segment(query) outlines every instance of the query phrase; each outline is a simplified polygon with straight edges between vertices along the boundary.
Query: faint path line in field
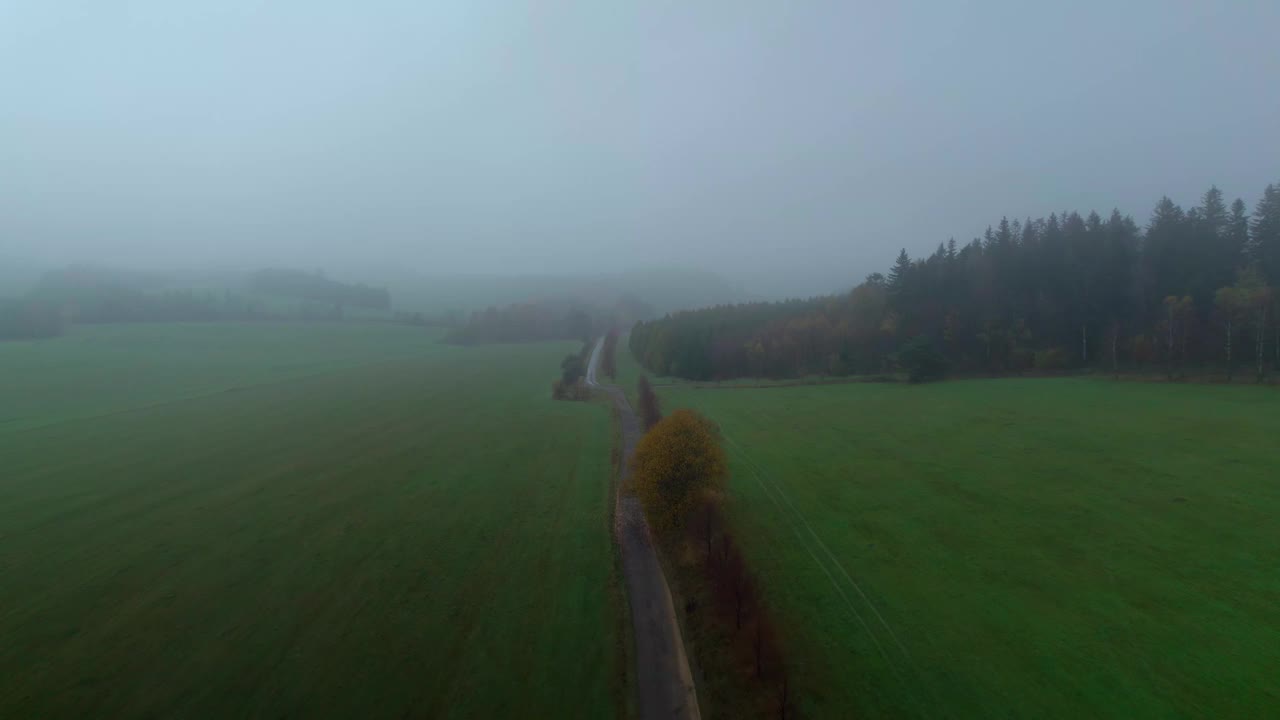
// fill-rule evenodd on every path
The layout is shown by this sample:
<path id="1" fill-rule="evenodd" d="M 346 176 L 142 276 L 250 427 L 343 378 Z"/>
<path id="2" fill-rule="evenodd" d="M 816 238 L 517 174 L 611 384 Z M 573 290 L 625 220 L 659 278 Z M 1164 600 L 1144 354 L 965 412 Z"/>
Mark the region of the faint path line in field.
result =
<path id="1" fill-rule="evenodd" d="M 0 422 L 0 436 L 10 434 L 18 434 L 45 429 L 68 423 L 95 420 L 207 398 L 227 393 L 275 386 L 366 367 L 374 365 L 381 365 L 433 355 L 436 353 L 422 353 L 391 359 L 381 359 L 326 369 L 313 372 L 247 384 L 235 384 L 217 389 L 173 397 L 145 404 L 119 408 L 95 414 L 61 418 L 41 424 L 6 430 L 2 429 L 3 424 L 14 420 Z"/>
<path id="2" fill-rule="evenodd" d="M 890 627 L 865 594 L 852 579 L 805 520 L 802 513 L 790 501 L 774 481 L 768 480 L 773 489 L 767 487 L 755 463 L 731 437 L 721 429 L 721 433 L 733 446 L 744 460 L 760 487 L 783 515 L 788 514 L 772 493 L 777 492 L 791 507 L 792 511 L 805 525 L 809 533 L 854 587 L 901 649 L 912 669 L 918 673 L 918 669 Z M 873 631 L 824 562 L 815 554 L 795 524 L 791 528 L 801 545 L 827 577 L 845 604 L 861 625 L 878 650 L 890 671 L 898 682 L 918 706 L 919 698 L 912 688 L 920 685 L 908 683 L 899 670 L 898 665 L 885 650 Z M 925 708 L 920 708 L 922 715 L 929 716 Z"/>
<path id="3" fill-rule="evenodd" d="M 819 547 L 839 570 L 846 580 L 862 598 L 905 656 L 910 660 L 910 654 L 901 642 L 896 634 L 857 582 L 850 575 L 828 547 L 815 532 L 806 518 L 779 484 L 771 479 L 769 481 L 802 524 Z M 746 453 L 741 446 L 722 430 L 722 434 L 734 447 L 747 464 L 759 481 L 761 474 L 756 464 Z"/>
<path id="4" fill-rule="evenodd" d="M 892 661 L 868 624 L 824 562 L 815 554 L 797 526 L 792 523 L 791 528 L 798 541 L 827 577 L 837 592 L 871 639 L 887 663 L 892 666 Z M 757 483 L 781 514 L 786 515 L 786 510 L 774 495 L 776 490 L 768 488 L 754 468 L 749 467 Z"/>

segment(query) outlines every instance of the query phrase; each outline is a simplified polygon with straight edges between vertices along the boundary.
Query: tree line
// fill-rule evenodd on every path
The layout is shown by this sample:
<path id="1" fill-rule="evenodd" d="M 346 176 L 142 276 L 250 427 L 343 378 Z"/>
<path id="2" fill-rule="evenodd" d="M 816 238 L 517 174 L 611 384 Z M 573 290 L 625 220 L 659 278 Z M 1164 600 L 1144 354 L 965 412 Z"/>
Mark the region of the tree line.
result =
<path id="1" fill-rule="evenodd" d="M 34 289 L 19 298 L 0 300 L 0 340 L 51 337 L 61 334 L 69 324 L 278 320 L 333 320 L 344 318 L 344 306 L 384 308 L 390 305 L 386 289 L 351 285 L 292 271 L 267 270 L 253 275 L 246 287 L 249 291 L 293 297 L 306 301 L 301 307 L 288 310 L 272 307 L 261 297 L 223 289 L 166 289 L 164 276 L 89 267 L 75 266 L 46 273 Z M 425 316 L 397 316 L 395 321 L 413 324 L 430 324 Z"/>
<path id="2" fill-rule="evenodd" d="M 717 426 L 699 413 L 683 408 L 663 417 L 658 398 L 645 375 L 638 378 L 639 407 L 644 432 L 631 459 L 631 487 L 640 501 L 658 543 L 674 563 L 685 600 L 685 628 L 696 637 L 703 667 L 716 675 L 720 681 L 703 690 L 728 694 L 717 698 L 724 707 L 749 708 L 752 716 L 774 715 L 785 720 L 793 704 L 779 632 L 757 582 L 733 536 L 721 508 L 728 469 Z M 591 392 L 582 382 L 593 345 L 589 338 L 578 353 L 568 355 L 560 362 L 561 376 L 551 384 L 553 400 L 589 400 Z M 611 362 L 619 333 L 612 331 L 603 338 L 602 363 Z"/>
<path id="3" fill-rule="evenodd" d="M 1258 380 L 1280 364 L 1280 318 L 1274 286 L 1280 282 L 1280 185 L 1268 185 L 1251 213 L 1239 198 L 1228 206 L 1217 187 L 1210 188 L 1195 206 L 1185 210 L 1167 197 L 1160 199 L 1144 228 L 1115 209 L 1105 219 L 1097 213 L 1062 212 L 1038 219 L 1002 220 L 964 245 L 952 239 L 925 257 L 912 258 L 903 250 L 887 274 L 874 273 L 848 293 L 802 300 L 731 305 L 677 313 L 634 327 L 629 344 L 638 360 L 653 373 L 699 379 L 867 374 L 907 369 L 909 363 L 926 362 L 934 375 L 944 368 L 977 374 L 1098 367 L 1116 371 L 1160 370 L 1173 377 L 1193 372 L 1234 372 L 1244 357 Z"/>
<path id="4" fill-rule="evenodd" d="M 177 290 L 154 292 L 119 286 L 97 286 L 77 288 L 52 288 L 44 286 L 22 298 L 0 301 L 0 339 L 32 339 L 58 336 L 71 324 L 127 323 L 131 322 L 230 321 L 265 319 L 271 316 L 257 304 L 228 292 Z"/>
<path id="5" fill-rule="evenodd" d="M 497 307 L 493 306 L 472 313 L 465 323 L 458 324 L 448 339 L 459 344 L 526 342 L 557 340 L 584 340 L 610 332 L 612 328 L 629 327 L 636 321 L 652 318 L 652 307 L 633 295 L 623 294 L 611 300 L 587 301 L 574 297 L 549 297 Z M 610 358 L 606 356 L 604 370 L 609 376 Z"/>
<path id="6" fill-rule="evenodd" d="M 466 323 L 456 328 L 449 336 L 449 341 L 460 344 L 513 343 L 558 340 L 573 340 L 588 341 L 594 334 L 594 322 L 591 315 L 583 308 L 566 306 L 559 303 L 528 302 L 509 305 L 502 308 L 490 307 L 482 311 L 474 312 Z"/>
<path id="7" fill-rule="evenodd" d="M 295 298 L 301 300 L 338 306 L 385 310 L 391 307 L 390 293 L 387 289 L 360 284 L 345 283 L 327 278 L 322 275 L 303 272 L 295 270 L 270 268 L 256 272 L 249 278 L 248 290 L 265 295 Z"/>
<path id="8" fill-rule="evenodd" d="M 686 603 L 685 627 L 692 635 L 704 669 L 718 680 L 702 692 L 724 693 L 717 704 L 740 711 L 738 715 L 786 717 L 792 704 L 779 632 L 759 586 L 728 526 L 721 508 L 728 468 L 716 425 L 694 410 L 678 409 L 662 418 L 653 399 L 656 421 L 646 414 L 647 429 L 637 445 L 632 461 L 632 482 L 659 543 L 675 568 Z M 642 397 L 652 391 L 642 376 L 640 390 Z"/>

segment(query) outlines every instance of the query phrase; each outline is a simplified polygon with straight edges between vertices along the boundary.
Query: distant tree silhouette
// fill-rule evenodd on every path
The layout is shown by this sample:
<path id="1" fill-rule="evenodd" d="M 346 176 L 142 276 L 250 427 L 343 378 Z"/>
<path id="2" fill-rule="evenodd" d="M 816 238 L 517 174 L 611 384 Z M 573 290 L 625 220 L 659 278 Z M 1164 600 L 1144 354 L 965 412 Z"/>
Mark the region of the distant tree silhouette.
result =
<path id="1" fill-rule="evenodd" d="M 576 382 L 584 375 L 585 369 L 584 363 L 579 355 L 572 354 L 566 356 L 561 363 L 562 374 L 561 379 L 564 384 L 571 384 Z"/>
<path id="2" fill-rule="evenodd" d="M 551 302 L 545 303 L 529 302 L 510 305 L 502 308 L 492 307 L 473 313 L 468 321 L 456 328 L 449 337 L 452 342 L 463 344 L 530 342 L 553 340 L 568 340 L 589 341 L 593 334 L 593 321 L 589 313 L 580 308 L 573 307 L 566 310 L 563 304 Z"/>
<path id="3" fill-rule="evenodd" d="M 391 303 L 388 289 L 371 287 L 360 284 L 348 284 L 326 278 L 320 270 L 313 274 L 294 270 L 280 269 L 265 269 L 254 274 L 249 281 L 250 289 L 261 294 L 288 297 L 337 305 L 375 309 L 389 310 Z"/>

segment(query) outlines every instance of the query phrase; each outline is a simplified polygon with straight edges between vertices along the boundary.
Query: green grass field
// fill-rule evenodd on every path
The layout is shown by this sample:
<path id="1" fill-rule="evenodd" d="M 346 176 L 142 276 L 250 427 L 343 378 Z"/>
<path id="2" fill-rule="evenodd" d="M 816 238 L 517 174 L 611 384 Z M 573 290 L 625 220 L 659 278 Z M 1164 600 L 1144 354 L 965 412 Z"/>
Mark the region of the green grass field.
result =
<path id="1" fill-rule="evenodd" d="M 460 348 L 439 345 L 420 329 L 373 325 L 281 325 L 103 326 L 41 343 L 0 343 L 0 458 L 0 717 L 402 717 L 603 717 L 622 708 L 619 600 L 608 528 L 611 432 L 606 414 L 598 405 L 549 401 L 548 383 L 574 343 Z"/>
<path id="2" fill-rule="evenodd" d="M 371 323 L 210 323 L 194 324 L 143 324 L 71 327 L 67 336 L 48 340 L 2 342 L 0 353 L 0 433 L 78 418 L 87 418 L 145 406 L 399 358 L 412 358 L 448 349 L 436 342 L 438 334 L 394 325 Z"/>
<path id="3" fill-rule="evenodd" d="M 731 390 L 661 389 L 666 408 L 695 406 L 721 424 L 731 461 L 730 512 L 737 532 L 787 630 L 787 644 L 805 717 L 1264 717 L 1280 705 L 1280 395 L 1271 389 L 1071 379 L 962 381 L 920 386 L 890 384 Z"/>

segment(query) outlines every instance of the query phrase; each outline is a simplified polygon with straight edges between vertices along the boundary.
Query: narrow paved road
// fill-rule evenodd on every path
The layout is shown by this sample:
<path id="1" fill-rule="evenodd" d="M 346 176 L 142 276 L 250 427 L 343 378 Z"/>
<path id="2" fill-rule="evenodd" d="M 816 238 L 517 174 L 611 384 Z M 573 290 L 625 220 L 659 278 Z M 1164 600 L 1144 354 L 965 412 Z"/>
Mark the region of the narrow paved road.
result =
<path id="1" fill-rule="evenodd" d="M 633 495 L 622 492 L 630 471 L 630 461 L 641 432 L 640 423 L 622 390 L 615 385 L 604 385 L 597 381 L 597 367 L 603 343 L 602 338 L 593 349 L 587 372 L 586 384 L 610 394 L 618 411 L 623 445 L 622 463 L 616 498 L 614 531 L 621 550 L 623 568 L 632 614 L 636 653 L 639 715 L 642 720 L 700 720 L 695 690 L 669 588 L 659 562 L 639 500 Z"/>

